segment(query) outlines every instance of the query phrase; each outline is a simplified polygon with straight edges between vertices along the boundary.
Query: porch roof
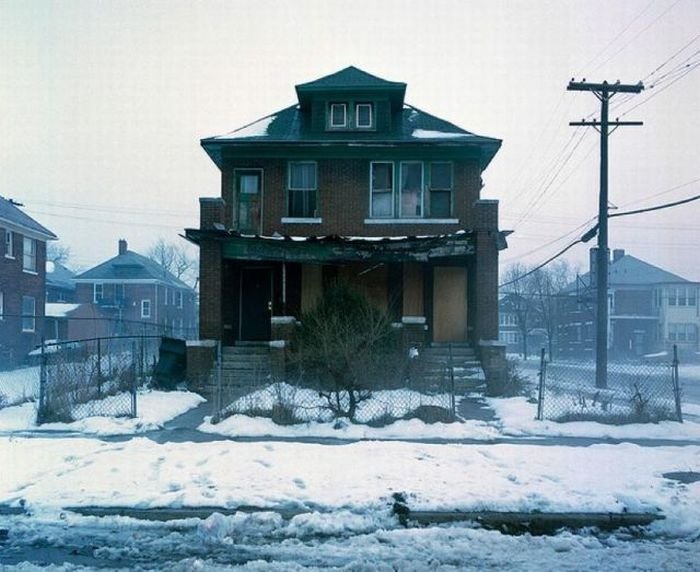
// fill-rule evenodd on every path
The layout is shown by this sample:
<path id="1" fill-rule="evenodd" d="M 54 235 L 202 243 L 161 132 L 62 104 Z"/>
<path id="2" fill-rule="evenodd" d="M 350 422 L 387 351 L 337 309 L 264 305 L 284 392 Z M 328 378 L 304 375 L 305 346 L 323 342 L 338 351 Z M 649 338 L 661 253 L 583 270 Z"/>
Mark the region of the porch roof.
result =
<path id="1" fill-rule="evenodd" d="M 473 233 L 466 231 L 440 235 L 401 237 L 352 237 L 335 235 L 306 237 L 244 235 L 232 230 L 214 229 L 186 229 L 186 238 L 197 245 L 203 240 L 215 240 L 222 244 L 222 258 L 241 260 L 303 262 L 318 263 L 351 262 L 424 262 L 440 259 L 469 257 L 475 253 L 475 241 Z"/>

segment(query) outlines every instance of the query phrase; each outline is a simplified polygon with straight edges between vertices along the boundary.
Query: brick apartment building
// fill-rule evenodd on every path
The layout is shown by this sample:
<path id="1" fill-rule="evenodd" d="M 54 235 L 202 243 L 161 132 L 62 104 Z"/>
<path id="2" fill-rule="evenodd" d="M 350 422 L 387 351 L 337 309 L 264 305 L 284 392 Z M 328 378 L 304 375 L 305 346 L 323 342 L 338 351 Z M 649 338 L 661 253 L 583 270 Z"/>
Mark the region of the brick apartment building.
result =
<path id="1" fill-rule="evenodd" d="M 75 339 L 121 335 L 167 335 L 185 338 L 195 338 L 197 330 L 196 295 L 194 290 L 154 261 L 128 249 L 127 240 L 120 240 L 116 256 L 72 278 L 76 286 L 74 302 L 78 305 L 61 317 L 66 321 L 65 336 L 69 339 Z"/>
<path id="2" fill-rule="evenodd" d="M 489 348 L 498 338 L 498 251 L 505 247 L 504 235 L 498 228 L 498 201 L 481 199 L 482 174 L 499 149 L 501 140 L 476 135 L 403 102 L 407 84 L 378 78 L 352 66 L 330 75 L 296 86 L 297 103 L 225 135 L 202 139 L 201 145 L 222 173 L 220 197 L 200 199 L 200 228 L 186 230 L 187 238 L 200 246 L 200 337 L 222 341 L 226 346 L 285 337 L 276 327 L 314 307 L 325 286 L 339 278 L 360 287 L 375 305 L 390 312 L 406 337 L 419 344 L 447 342 Z"/>
<path id="3" fill-rule="evenodd" d="M 46 256 L 46 241 L 57 239 L 56 235 L 21 210 L 15 203 L 0 196 L 0 368 L 9 366 L 21 361 L 32 348 L 41 343 L 45 302 L 46 274 L 45 264 Z"/>

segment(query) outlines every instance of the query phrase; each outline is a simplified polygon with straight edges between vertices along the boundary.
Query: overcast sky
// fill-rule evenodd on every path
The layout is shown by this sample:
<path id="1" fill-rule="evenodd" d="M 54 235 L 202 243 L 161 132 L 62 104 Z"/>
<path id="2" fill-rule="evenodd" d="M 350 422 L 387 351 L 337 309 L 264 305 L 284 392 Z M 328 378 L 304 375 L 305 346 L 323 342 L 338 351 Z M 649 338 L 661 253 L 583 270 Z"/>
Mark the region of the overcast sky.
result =
<path id="1" fill-rule="evenodd" d="M 646 83 L 642 95 L 615 97 L 611 117 L 645 121 L 643 127 L 620 127 L 610 138 L 610 201 L 624 211 L 700 194 L 700 71 L 690 71 L 700 60 L 700 4 L 697 0 L 553 1 L 291 1 L 115 2 L 105 1 L 0 1 L 0 194 L 24 202 L 27 212 L 55 232 L 72 251 L 72 265 L 88 267 L 116 254 L 118 238 L 127 238 L 131 249 L 144 252 L 159 236 L 175 242 L 184 228 L 198 226 L 198 197 L 219 194 L 219 172 L 199 146 L 200 138 L 225 133 L 295 102 L 294 86 L 353 65 L 386 79 L 408 83 L 406 101 L 475 133 L 503 139 L 503 147 L 484 175 L 484 196 L 501 200 L 501 228 L 514 230 L 501 262 L 539 263 L 580 235 L 597 211 L 599 138 L 594 129 L 568 127 L 568 121 L 598 117 L 599 104 L 592 94 L 565 91 L 570 78 Z M 689 278 L 700 281 L 700 201 L 676 208 L 612 221 L 609 245 Z M 572 249 L 569 259 L 582 264 L 587 258 L 587 244 Z"/>

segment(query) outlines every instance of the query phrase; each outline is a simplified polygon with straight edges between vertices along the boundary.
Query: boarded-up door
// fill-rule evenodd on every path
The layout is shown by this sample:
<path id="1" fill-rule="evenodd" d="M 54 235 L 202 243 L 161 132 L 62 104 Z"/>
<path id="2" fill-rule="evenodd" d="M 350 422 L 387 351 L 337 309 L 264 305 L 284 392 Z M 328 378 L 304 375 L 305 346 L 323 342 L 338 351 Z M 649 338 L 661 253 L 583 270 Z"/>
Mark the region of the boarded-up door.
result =
<path id="1" fill-rule="evenodd" d="M 466 267 L 435 267 L 433 274 L 433 342 L 463 342 L 467 340 L 467 290 Z"/>

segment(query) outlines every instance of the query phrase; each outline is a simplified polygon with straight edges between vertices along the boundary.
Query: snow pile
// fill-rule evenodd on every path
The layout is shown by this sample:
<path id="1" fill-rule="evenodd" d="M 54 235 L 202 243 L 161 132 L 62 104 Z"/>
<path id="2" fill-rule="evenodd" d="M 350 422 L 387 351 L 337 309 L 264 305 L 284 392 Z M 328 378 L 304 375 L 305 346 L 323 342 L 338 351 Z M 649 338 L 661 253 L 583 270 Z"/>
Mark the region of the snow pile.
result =
<path id="1" fill-rule="evenodd" d="M 17 404 L 36 399 L 39 394 L 39 385 L 40 369 L 38 365 L 33 367 L 27 367 L 6 371 L 0 371 L 0 407 Z"/>

